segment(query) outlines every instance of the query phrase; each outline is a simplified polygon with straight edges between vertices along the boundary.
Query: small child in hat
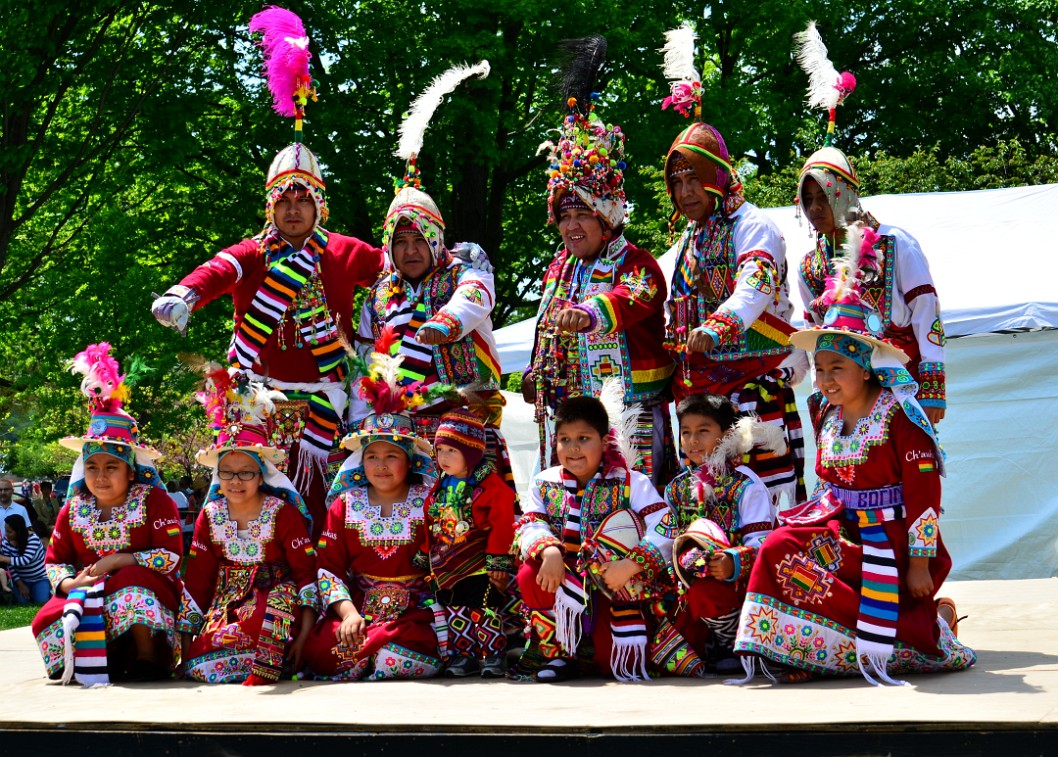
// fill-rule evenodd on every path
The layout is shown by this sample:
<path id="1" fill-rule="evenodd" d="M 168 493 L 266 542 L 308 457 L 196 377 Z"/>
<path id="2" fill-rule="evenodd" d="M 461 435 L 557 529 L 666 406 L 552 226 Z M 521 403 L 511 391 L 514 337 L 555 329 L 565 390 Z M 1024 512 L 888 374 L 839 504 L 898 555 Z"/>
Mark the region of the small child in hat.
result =
<path id="1" fill-rule="evenodd" d="M 515 493 L 485 457 L 486 431 L 483 421 L 469 410 L 455 409 L 442 416 L 434 439 L 436 459 L 441 475 L 426 502 L 426 543 L 416 561 L 429 570 L 439 603 L 444 606 L 448 630 L 446 677 L 465 677 L 479 672 L 485 678 L 503 678 L 505 671 L 506 639 L 499 610 L 505 602 L 506 592 L 514 566 L 510 551 L 514 535 Z"/>
<path id="2" fill-rule="evenodd" d="M 674 542 L 673 557 L 676 576 L 686 590 L 672 618 L 673 626 L 693 649 L 718 673 L 730 673 L 742 670 L 732 651 L 747 580 L 759 547 L 773 527 L 774 516 L 769 491 L 757 474 L 744 465 L 733 464 L 760 442 L 781 452 L 785 446 L 782 428 L 747 417 L 740 419 L 731 401 L 722 395 L 701 394 L 688 396 L 677 405 L 681 450 L 687 466 L 666 488 L 665 498 L 678 520 L 680 534 Z M 677 674 L 695 674 L 657 661 L 659 667 Z"/>

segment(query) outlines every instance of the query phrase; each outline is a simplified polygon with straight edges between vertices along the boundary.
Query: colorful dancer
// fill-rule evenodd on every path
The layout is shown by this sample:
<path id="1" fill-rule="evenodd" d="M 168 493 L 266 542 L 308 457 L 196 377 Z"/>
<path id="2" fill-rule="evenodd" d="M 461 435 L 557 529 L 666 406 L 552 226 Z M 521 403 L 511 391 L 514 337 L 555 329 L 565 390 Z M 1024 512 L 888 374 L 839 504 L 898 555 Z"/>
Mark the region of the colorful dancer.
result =
<path id="1" fill-rule="evenodd" d="M 150 681 L 169 677 L 176 639 L 175 622 L 181 584 L 178 571 L 183 554 L 180 520 L 176 506 L 166 492 L 154 466 L 161 453 L 140 444 L 138 422 L 123 409 L 133 377 L 123 376 L 107 342 L 88 346 L 71 361 L 71 370 L 82 375 L 81 391 L 89 398 L 91 420 L 84 436 L 63 438 L 59 443 L 80 453 L 72 469 L 66 503 L 60 510 L 44 562 L 55 596 L 39 610 L 31 625 L 49 677 L 69 682 L 74 678 L 85 686 L 105 685 L 112 681 Z"/>
<path id="2" fill-rule="evenodd" d="M 353 333 L 351 318 L 356 287 L 372 285 L 381 267 L 381 252 L 363 241 L 325 230 L 328 213 L 324 184 L 316 156 L 301 141 L 305 104 L 316 96 L 309 71 L 309 42 L 300 18 L 288 11 L 273 6 L 252 17 L 250 32 L 262 32 L 266 75 L 278 114 L 295 118 L 295 142 L 276 154 L 265 182 L 265 227 L 259 235 L 222 250 L 155 301 L 152 310 L 159 322 L 184 333 L 189 313 L 228 293 L 232 296 L 236 319 L 228 361 L 255 382 L 265 382 L 287 396 L 278 406 L 271 442 L 289 453 L 280 469 L 294 480 L 319 530 L 324 520 L 328 467 L 335 442 L 340 439 L 348 398 L 345 382 L 348 370 L 342 338 Z"/>
<path id="3" fill-rule="evenodd" d="M 779 454 L 759 449 L 750 454 L 748 465 L 768 487 L 776 509 L 783 495 L 790 506 L 804 500 L 802 431 L 792 388 L 807 372 L 807 358 L 789 344 L 791 306 L 788 298 L 785 243 L 777 227 L 757 208 L 745 200 L 725 142 L 717 129 L 701 121 L 701 83 L 694 65 L 694 32 L 687 26 L 667 33 L 664 72 L 671 82 L 671 96 L 662 104 L 696 120 L 676 137 L 664 163 L 666 187 L 675 208 L 670 221 L 685 217 L 688 223 L 676 244 L 677 262 L 672 281 L 667 339 L 678 360 L 672 390 L 678 402 L 685 396 L 704 393 L 726 395 L 738 409 L 785 430 L 785 451 Z"/>
<path id="4" fill-rule="evenodd" d="M 289 479 L 277 469 L 285 454 L 268 443 L 267 426 L 282 395 L 246 380 L 242 374 L 213 364 L 208 371 L 205 390 L 198 395 L 217 434 L 214 446 L 197 454 L 198 463 L 212 468 L 212 479 L 205 504 L 196 519 L 177 628 L 182 634 L 184 676 L 208 683 L 242 683 L 249 686 L 270 684 L 300 668 L 304 644 L 316 618 L 315 557 L 305 505 Z"/>

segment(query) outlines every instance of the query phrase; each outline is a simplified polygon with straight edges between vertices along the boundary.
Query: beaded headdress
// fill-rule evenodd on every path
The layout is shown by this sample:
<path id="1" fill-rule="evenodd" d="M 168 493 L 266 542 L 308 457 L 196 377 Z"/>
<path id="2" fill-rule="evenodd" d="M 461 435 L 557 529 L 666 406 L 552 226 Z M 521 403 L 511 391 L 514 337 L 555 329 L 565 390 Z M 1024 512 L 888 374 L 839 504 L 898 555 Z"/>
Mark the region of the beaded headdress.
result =
<path id="1" fill-rule="evenodd" d="M 273 99 L 273 108 L 280 116 L 294 119 L 294 142 L 279 152 L 274 158 L 268 171 L 265 188 L 266 206 L 266 223 L 270 226 L 274 225 L 273 215 L 275 202 L 286 192 L 292 189 L 300 189 L 308 192 L 316 206 L 316 228 L 325 223 L 329 214 L 326 200 L 325 187 L 317 156 L 302 143 L 305 106 L 309 100 L 316 101 L 316 89 L 309 70 L 309 62 L 312 56 L 309 50 L 309 40 L 301 19 L 291 11 L 273 6 L 253 15 L 249 25 L 249 32 L 262 34 L 260 45 L 264 52 L 264 74 Z"/>
<path id="2" fill-rule="evenodd" d="M 195 394 L 196 399 L 205 409 L 210 427 L 216 435 L 214 443 L 209 449 L 199 450 L 195 459 L 202 465 L 215 467 L 223 454 L 231 451 L 250 452 L 274 464 L 281 463 L 285 457 L 285 452 L 269 444 L 269 426 L 276 409 L 275 402 L 287 399 L 282 393 L 268 388 L 262 383 L 249 381 L 241 371 L 223 367 L 215 362 L 205 366 L 205 384 L 203 390 Z"/>
<path id="3" fill-rule="evenodd" d="M 607 44 L 604 37 L 595 35 L 563 42 L 563 49 L 567 59 L 563 69 L 561 88 L 566 114 L 558 130 L 559 140 L 543 142 L 537 153 L 548 151 L 548 198 L 549 222 L 556 223 L 565 197 L 575 195 L 612 229 L 626 224 L 628 211 L 627 200 L 623 182 L 626 165 L 624 160 L 625 136 L 620 126 L 607 124 L 595 113 L 599 94 L 595 90 L 605 59 Z"/>

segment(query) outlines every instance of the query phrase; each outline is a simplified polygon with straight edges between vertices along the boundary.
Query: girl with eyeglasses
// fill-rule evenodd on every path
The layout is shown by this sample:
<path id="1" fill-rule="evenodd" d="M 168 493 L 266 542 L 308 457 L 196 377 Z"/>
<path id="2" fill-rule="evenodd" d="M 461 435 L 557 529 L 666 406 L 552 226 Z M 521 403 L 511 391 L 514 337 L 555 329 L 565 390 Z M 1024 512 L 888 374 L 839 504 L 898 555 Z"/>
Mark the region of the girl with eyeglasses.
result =
<path id="1" fill-rule="evenodd" d="M 215 446 L 196 455 L 199 463 L 213 468 L 213 479 L 204 505 L 196 521 L 177 626 L 180 632 L 184 676 L 204 682 L 268 685 L 300 669 L 302 648 L 315 620 L 315 554 L 309 534 L 311 528 L 305 505 L 289 479 L 275 466 L 283 462 L 285 454 L 268 443 L 266 426 L 275 396 L 259 384 L 237 385 L 223 368 L 209 373 L 206 391 L 200 395 L 214 426 L 220 430 Z"/>

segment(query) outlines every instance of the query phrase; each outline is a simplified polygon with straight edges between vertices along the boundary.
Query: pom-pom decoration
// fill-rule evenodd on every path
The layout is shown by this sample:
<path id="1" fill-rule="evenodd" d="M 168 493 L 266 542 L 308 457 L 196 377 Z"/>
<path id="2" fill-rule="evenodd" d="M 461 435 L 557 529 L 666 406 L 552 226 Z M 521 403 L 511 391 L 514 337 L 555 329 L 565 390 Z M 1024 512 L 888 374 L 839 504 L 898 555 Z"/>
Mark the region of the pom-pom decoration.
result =
<path id="1" fill-rule="evenodd" d="M 805 31 L 794 35 L 796 46 L 796 56 L 798 63 L 809 77 L 809 82 L 807 103 L 810 107 L 828 110 L 828 124 L 825 145 L 831 146 L 835 130 L 836 109 L 856 88 L 856 80 L 853 74 L 846 72 L 839 73 L 828 57 L 828 51 L 816 27 L 815 22 L 810 22 Z"/>
<path id="2" fill-rule="evenodd" d="M 260 44 L 264 52 L 264 74 L 273 98 L 273 108 L 281 116 L 295 118 L 295 139 L 300 143 L 303 127 L 304 109 L 309 99 L 317 100 L 309 68 L 309 62 L 312 56 L 309 50 L 309 40 L 301 19 L 291 11 L 276 6 L 272 6 L 252 16 L 249 26 L 250 33 L 262 33 Z"/>

